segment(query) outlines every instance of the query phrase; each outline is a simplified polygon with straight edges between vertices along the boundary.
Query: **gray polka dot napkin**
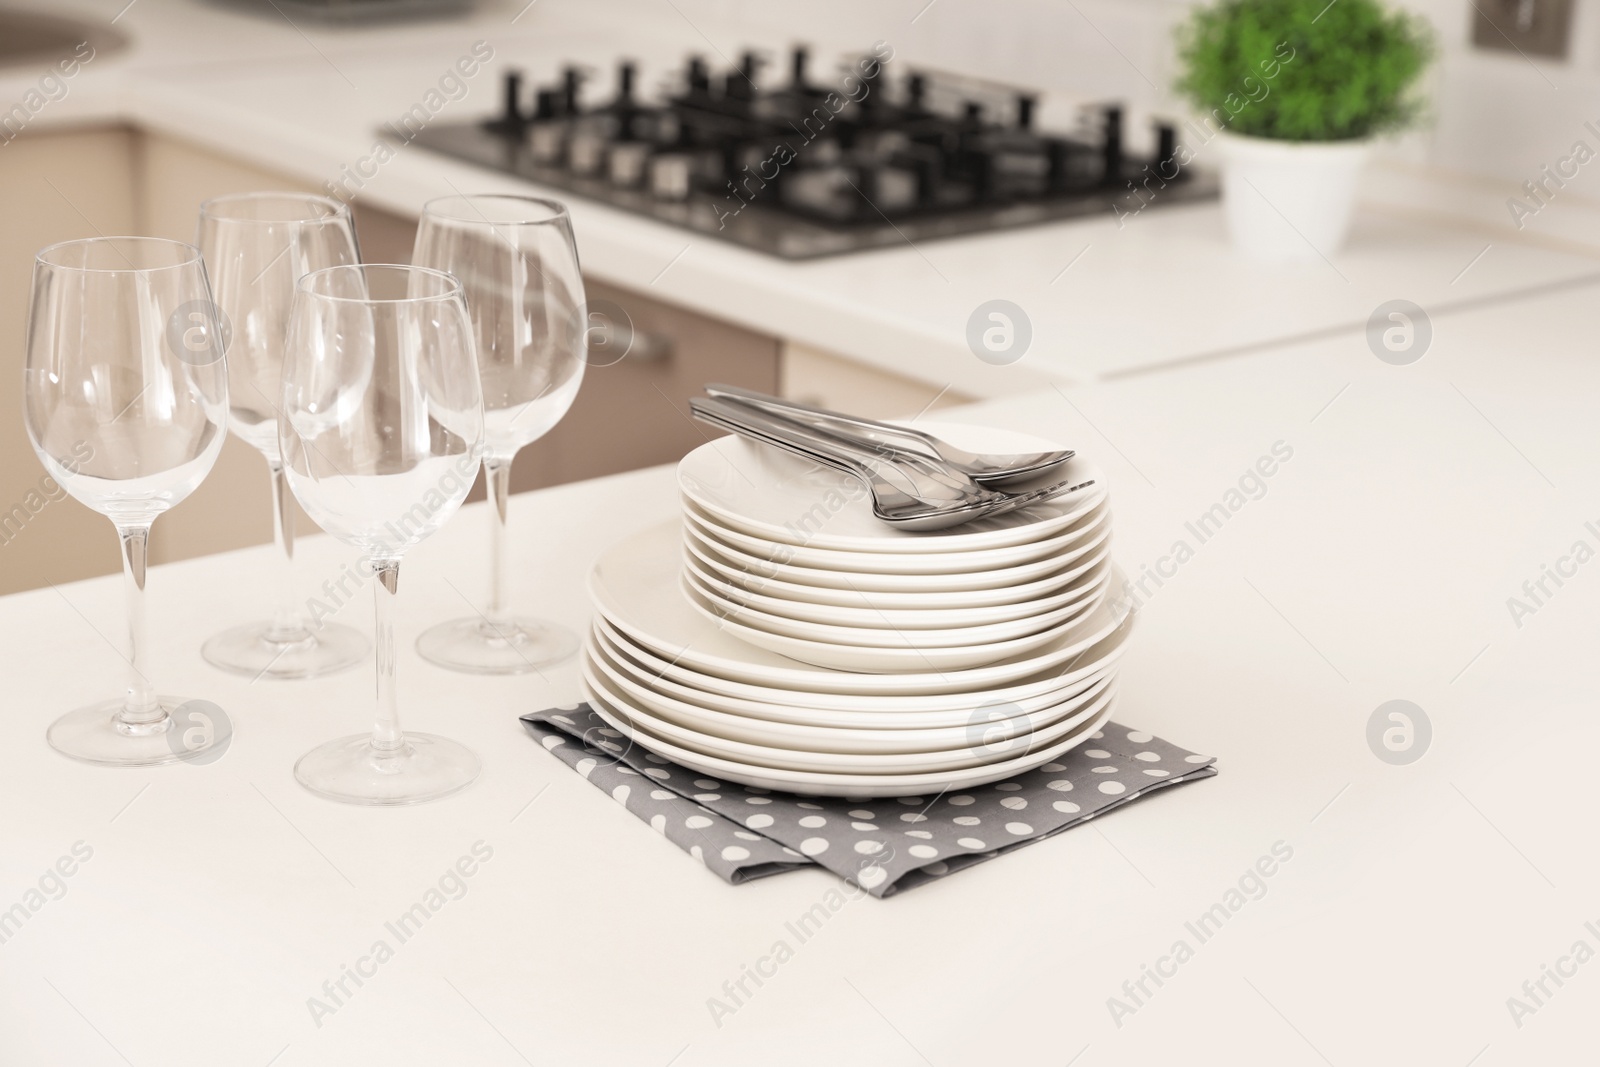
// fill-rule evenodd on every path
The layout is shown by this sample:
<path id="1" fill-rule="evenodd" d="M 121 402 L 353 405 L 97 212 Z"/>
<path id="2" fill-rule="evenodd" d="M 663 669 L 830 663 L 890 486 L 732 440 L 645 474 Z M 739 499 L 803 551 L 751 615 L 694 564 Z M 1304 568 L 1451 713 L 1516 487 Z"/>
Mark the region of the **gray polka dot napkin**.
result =
<path id="1" fill-rule="evenodd" d="M 1054 762 L 1004 781 L 948 794 L 854 801 L 822 797 L 803 797 L 710 778 L 635 746 L 583 703 L 522 716 L 523 723 L 545 748 L 729 883 L 735 884 L 809 865 L 819 865 L 882 898 L 1053 835 L 1162 788 L 1216 774 L 1213 757 L 1197 755 L 1151 735 L 1112 722 Z"/>

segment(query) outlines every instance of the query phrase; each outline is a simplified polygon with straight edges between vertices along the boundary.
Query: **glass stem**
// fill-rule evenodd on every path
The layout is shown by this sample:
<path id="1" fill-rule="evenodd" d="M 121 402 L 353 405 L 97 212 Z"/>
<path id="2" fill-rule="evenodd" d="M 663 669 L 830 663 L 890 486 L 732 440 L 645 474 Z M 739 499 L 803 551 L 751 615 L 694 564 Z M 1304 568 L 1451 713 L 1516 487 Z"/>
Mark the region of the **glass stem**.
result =
<path id="1" fill-rule="evenodd" d="M 507 558 L 507 508 L 512 458 L 493 458 L 484 460 L 485 478 L 487 497 L 492 509 L 490 557 L 491 581 L 490 597 L 486 616 L 490 625 L 497 631 L 504 633 L 509 630 L 510 622 L 509 596 L 509 570 Z"/>
<path id="2" fill-rule="evenodd" d="M 129 643 L 127 692 L 123 708 L 118 717 L 120 726 L 126 733 L 155 733 L 166 715 L 144 670 L 146 663 L 146 624 L 145 591 L 150 524 L 118 527 L 122 548 L 126 591 Z"/>
<path id="3" fill-rule="evenodd" d="M 269 459 L 273 505 L 274 534 L 276 543 L 283 561 L 279 577 L 279 605 L 266 639 L 284 645 L 309 638 L 295 594 L 293 558 L 294 554 L 294 518 L 290 496 L 290 492 L 282 461 Z"/>
<path id="4" fill-rule="evenodd" d="M 397 659 L 394 626 L 398 585 L 399 561 L 395 559 L 373 559 L 370 563 L 374 576 L 375 629 L 374 640 L 377 671 L 375 724 L 372 745 L 379 754 L 397 754 L 405 745 L 398 719 L 396 680 Z"/>

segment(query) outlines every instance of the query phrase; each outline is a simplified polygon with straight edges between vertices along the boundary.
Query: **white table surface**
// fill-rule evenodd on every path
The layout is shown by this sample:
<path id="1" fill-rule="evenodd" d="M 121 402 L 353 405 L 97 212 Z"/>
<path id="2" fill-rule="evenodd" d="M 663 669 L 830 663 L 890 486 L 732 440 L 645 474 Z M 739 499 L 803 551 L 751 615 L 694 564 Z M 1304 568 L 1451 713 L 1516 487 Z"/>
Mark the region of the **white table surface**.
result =
<path id="1" fill-rule="evenodd" d="M 218 702 L 237 724 L 233 747 L 215 764 L 123 771 L 74 764 L 45 746 L 44 728 L 58 713 L 116 689 L 120 583 L 105 578 L 0 599 L 9 756 L 0 784 L 0 908 L 8 907 L 81 840 L 94 854 L 0 949 L 0 1062 L 10 1065 L 667 1064 L 1448 1064 L 1578 1063 L 1589 1054 L 1600 963 L 1586 964 L 1518 1027 L 1506 1002 L 1581 939 L 1596 949 L 1600 878 L 1589 757 L 1600 748 L 1595 644 L 1600 562 L 1586 565 L 1518 628 L 1505 602 L 1600 520 L 1593 414 L 1600 406 L 1590 299 L 1573 292 L 1436 318 L 1433 350 L 1409 368 L 1380 364 L 1358 335 L 1084 389 L 1042 392 L 961 413 L 1068 440 L 1103 460 L 1113 479 L 1119 561 L 1132 573 L 1155 561 L 1278 440 L 1294 455 L 1146 604 L 1126 664 L 1118 719 L 1219 758 L 1219 776 L 1160 794 L 1079 829 L 886 901 L 851 900 L 803 945 L 785 927 L 840 883 L 818 869 L 730 888 L 530 741 L 516 716 L 578 695 L 572 666 L 511 680 L 458 676 L 420 663 L 410 646 L 421 627 L 483 600 L 485 510 L 471 507 L 405 564 L 401 636 L 404 721 L 467 742 L 485 759 L 482 780 L 458 797 L 400 811 L 342 807 L 301 790 L 290 767 L 307 747 L 369 723 L 371 666 L 323 681 L 255 685 L 209 670 L 196 651 L 209 632 L 260 612 L 273 581 L 267 547 L 174 564 L 152 571 L 153 672 L 163 690 Z M 582 626 L 586 567 L 608 543 L 675 512 L 671 473 L 659 468 L 516 497 L 517 600 Z M 318 1027 L 307 1002 L 352 964 L 478 840 L 494 852 L 451 902 Z M 1419 703 L 1435 728 L 1430 751 L 1408 767 L 1380 763 L 1364 741 L 1372 710 L 1394 697 Z M 1185 929 L 1280 840 L 1294 856 L 1204 945 Z M 707 1001 L 783 939 L 795 952 L 733 1017 L 714 1023 Z M 1135 1014 L 1114 1022 L 1107 1002 L 1184 938 L 1195 953 Z M 347 552 L 319 537 L 302 545 L 307 586 L 337 573 Z M 369 627 L 366 597 L 339 617 Z"/>

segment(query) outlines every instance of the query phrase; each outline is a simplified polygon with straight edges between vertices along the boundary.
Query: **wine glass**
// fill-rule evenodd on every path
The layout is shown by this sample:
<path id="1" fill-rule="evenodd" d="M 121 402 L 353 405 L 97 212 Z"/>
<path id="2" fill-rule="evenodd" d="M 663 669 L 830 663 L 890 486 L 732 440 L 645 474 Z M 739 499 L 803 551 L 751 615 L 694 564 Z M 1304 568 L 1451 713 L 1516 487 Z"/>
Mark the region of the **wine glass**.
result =
<path id="1" fill-rule="evenodd" d="M 55 721 L 46 733 L 50 744 L 65 755 L 92 763 L 131 766 L 159 764 L 195 756 L 213 743 L 176 728 L 173 714 L 186 702 L 156 692 L 146 673 L 145 585 L 149 533 L 155 518 L 190 495 L 211 470 L 227 435 L 227 380 L 221 335 L 200 250 L 186 243 L 143 237 L 100 237 L 49 246 L 35 256 L 24 371 L 24 418 L 32 445 L 49 474 L 78 501 L 110 518 L 120 537 L 127 593 L 129 665 L 125 695 L 72 711 Z"/>
<path id="2" fill-rule="evenodd" d="M 461 280 L 474 326 L 485 413 L 485 480 L 493 514 L 490 550 L 491 586 L 487 608 L 479 615 L 438 624 L 420 635 L 416 649 L 428 661 L 456 670 L 487 674 L 522 673 L 568 658 L 578 649 L 575 635 L 555 622 L 512 614 L 509 606 L 506 522 L 512 463 L 518 450 L 552 430 L 570 408 L 582 381 L 586 351 L 585 298 L 571 223 L 565 206 L 553 201 L 513 195 L 476 195 L 439 198 L 425 204 L 413 252 L 414 263 L 450 272 Z"/>
<path id="3" fill-rule="evenodd" d="M 296 597 L 293 566 L 294 521 L 279 450 L 277 426 L 285 337 L 297 280 L 312 270 L 359 261 L 350 212 L 344 203 L 324 197 L 294 193 L 251 193 L 218 197 L 201 204 L 197 241 L 207 264 L 222 322 L 226 325 L 232 432 L 264 455 L 270 471 L 275 539 L 283 560 L 275 577 L 279 602 L 274 618 L 233 627 L 208 639 L 202 647 L 202 656 L 216 667 L 255 678 L 309 678 L 354 666 L 367 654 L 368 642 L 357 630 L 332 622 L 311 623 Z"/>
<path id="4" fill-rule="evenodd" d="M 360 550 L 375 579 L 377 704 L 374 732 L 331 740 L 304 755 L 295 766 L 296 778 L 311 791 L 332 799 L 361 804 L 404 804 L 445 796 L 468 785 L 479 773 L 478 757 L 458 743 L 428 734 L 400 731 L 397 714 L 394 620 L 400 561 L 406 551 L 439 529 L 466 497 L 480 465 L 483 431 L 481 390 L 474 361 L 472 327 L 458 281 L 444 272 L 398 265 L 347 265 L 325 268 L 301 278 L 291 317 L 284 365 L 279 426 L 281 453 L 293 495 L 323 530 Z"/>

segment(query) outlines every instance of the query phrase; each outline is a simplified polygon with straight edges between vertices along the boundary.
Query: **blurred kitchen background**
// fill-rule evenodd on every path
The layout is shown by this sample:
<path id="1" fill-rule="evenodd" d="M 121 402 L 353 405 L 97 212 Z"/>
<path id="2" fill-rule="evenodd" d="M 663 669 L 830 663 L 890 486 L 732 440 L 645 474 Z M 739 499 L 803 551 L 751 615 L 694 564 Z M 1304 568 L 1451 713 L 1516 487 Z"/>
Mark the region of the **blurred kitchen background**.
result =
<path id="1" fill-rule="evenodd" d="M 1151 117 L 1188 115 L 1174 93 L 1174 28 L 1191 6 L 1176 0 L 827 0 L 788 4 L 740 0 L 488 0 L 468 5 L 352 0 L 345 5 L 283 0 L 70 0 L 0 5 L 0 505 L 26 499 L 43 478 L 20 421 L 20 361 L 33 252 L 58 240 L 132 232 L 192 241 L 198 203 L 217 194 L 261 189 L 338 190 L 353 203 L 364 259 L 388 263 L 409 258 L 416 210 L 431 195 L 526 188 L 510 177 L 436 159 L 414 144 L 374 162 L 381 124 L 399 121 L 480 41 L 493 54 L 429 115 L 437 124 L 487 118 L 500 111 L 503 73 L 521 69 L 525 95 L 558 81 L 564 62 L 592 69 L 585 100 L 602 101 L 613 93 L 617 60 L 635 59 L 639 96 L 652 99 L 697 54 L 720 76 L 750 48 L 767 58 L 763 79 L 783 79 L 794 44 L 808 45 L 815 80 L 831 82 L 845 58 L 888 43 L 894 71 L 917 66 L 1036 92 L 1041 125 L 1071 122 L 1081 106 L 1111 100 L 1123 106 L 1129 151 L 1155 152 Z M 950 322 L 930 323 L 926 335 L 894 336 L 896 288 L 940 286 L 911 252 L 883 253 L 881 271 L 841 265 L 842 258 L 788 263 L 758 253 L 714 248 L 715 240 L 573 201 L 590 300 L 623 308 L 636 336 L 630 356 L 611 366 L 592 365 L 571 415 L 519 458 L 513 487 L 519 490 L 674 460 L 703 439 L 683 400 L 707 381 L 727 381 L 882 416 L 905 415 L 1036 384 L 1023 367 L 1010 379 L 985 366 L 915 373 L 916 348 L 960 348 L 960 325 L 975 300 L 1011 294 L 964 289 Z M 1559 188 L 1560 209 L 1514 220 L 1507 204 L 1580 139 L 1600 147 L 1600 58 L 1600 1 L 1428 0 L 1403 5 L 1432 23 L 1439 55 L 1426 76 L 1428 122 L 1382 145 L 1361 179 L 1360 210 L 1372 219 L 1440 220 L 1478 245 L 1512 240 L 1583 258 L 1600 255 L 1600 184 L 1586 169 Z M 260 456 L 232 440 L 211 479 L 161 526 L 152 550 L 158 562 L 261 543 L 272 536 Z M 0 532 L 0 593 L 115 571 L 119 562 L 101 517 L 64 501 L 27 512 L 28 537 Z M 1159 256 L 1165 240 L 1151 232 L 1120 261 L 1130 306 L 1158 319 L 1172 309 L 1171 285 L 1139 293 L 1140 256 Z M 1011 260 L 1042 247 L 998 239 L 962 246 L 962 264 L 1005 273 Z M 1230 306 L 1244 344 L 1366 318 L 1325 309 L 1320 320 L 1250 331 L 1253 312 Z M 1163 357 L 1177 360 L 1226 346 L 1226 335 L 1171 327 Z M 1220 239 L 1185 259 L 1198 282 L 1230 254 Z M 1054 264 L 1093 243 L 1065 225 Z M 848 306 L 825 293 L 842 270 L 858 302 Z M 53 62 L 76 54 L 77 70 L 44 83 Z M 410 17 L 338 21 L 339 8 Z M 1036 345 L 1067 343 L 1039 329 Z M 1073 344 L 1094 347 L 1089 324 Z M 787 305 L 785 287 L 811 295 Z"/>

